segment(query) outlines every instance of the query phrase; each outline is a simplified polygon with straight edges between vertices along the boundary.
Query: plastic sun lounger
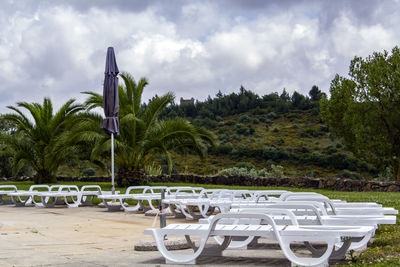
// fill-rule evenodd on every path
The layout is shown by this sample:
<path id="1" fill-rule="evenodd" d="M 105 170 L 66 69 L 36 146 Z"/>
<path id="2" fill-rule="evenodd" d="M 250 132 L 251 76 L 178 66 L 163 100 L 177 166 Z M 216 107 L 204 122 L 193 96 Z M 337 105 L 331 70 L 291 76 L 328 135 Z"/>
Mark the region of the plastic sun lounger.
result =
<path id="1" fill-rule="evenodd" d="M 206 218 L 214 212 L 216 208 L 221 211 L 228 211 L 233 203 L 246 203 L 253 202 L 259 198 L 274 195 L 280 195 L 288 191 L 278 190 L 265 190 L 261 191 L 257 190 L 238 190 L 216 189 L 204 189 L 198 198 L 192 199 L 175 199 L 164 201 L 164 203 L 169 204 L 172 211 L 175 209 L 179 209 L 184 216 L 189 220 L 202 218 Z"/>
<path id="2" fill-rule="evenodd" d="M 374 230 L 374 226 L 328 226 L 320 225 L 300 226 L 295 217 L 290 211 L 286 210 L 273 209 L 266 212 L 275 214 L 280 213 L 291 217 L 292 221 L 292 225 L 277 225 L 269 214 L 251 213 L 222 213 L 217 215 L 211 220 L 210 224 L 171 224 L 164 228 L 160 229 L 146 229 L 144 234 L 151 234 L 155 240 L 159 251 L 166 260 L 166 264 L 195 264 L 197 258 L 201 255 L 206 255 L 210 253 L 214 255 L 221 255 L 222 250 L 226 249 L 229 245 L 233 238 L 237 237 L 248 238 L 248 237 L 265 238 L 277 240 L 285 256 L 292 264 L 292 266 L 328 266 L 328 260 L 336 254 L 341 254 L 344 252 L 335 250 L 335 244 L 341 241 L 347 243 L 356 242 L 371 234 Z M 315 251 L 312 258 L 303 258 L 295 255 L 289 246 L 293 242 L 323 242 L 327 244 L 327 248 L 322 254 Z M 168 251 L 164 244 L 164 238 L 168 235 L 183 235 L 194 250 L 194 254 L 173 254 Z M 205 247 L 207 239 L 214 236 L 223 236 L 224 241 L 217 249 L 207 250 Z M 252 224 L 236 224 L 232 225 L 220 224 L 219 222 L 226 219 L 239 221 L 244 220 L 252 220 Z M 191 236 L 200 236 L 201 240 L 199 246 L 196 248 L 191 240 Z M 255 224 L 254 220 L 258 220 L 258 224 Z"/>
<path id="3" fill-rule="evenodd" d="M 160 187 L 149 187 L 143 191 L 143 194 L 134 196 L 133 199 L 137 200 L 143 209 L 145 208 L 144 203 L 147 202 L 151 210 L 159 210 L 161 199 L 161 190 L 165 190 L 165 199 L 180 199 L 191 198 L 200 194 L 195 192 L 201 188 L 187 187 L 183 186 L 183 187 L 178 186 L 176 187 L 166 187 L 162 186 Z M 193 191 L 188 193 L 187 191 Z M 155 202 L 155 205 L 152 203 Z"/>
<path id="4" fill-rule="evenodd" d="M 7 200 L 3 199 L 3 196 L 7 196 L 9 192 L 15 192 L 17 191 L 17 187 L 14 185 L 0 185 L 0 204 L 12 204 L 12 202 L 11 200 Z"/>
<path id="5" fill-rule="evenodd" d="M 224 189 L 203 189 L 197 197 L 189 198 L 170 198 L 163 201 L 163 203 L 169 205 L 169 208 L 173 214 L 177 217 L 185 217 L 188 219 L 206 218 L 214 212 L 215 208 L 209 206 L 209 201 L 217 196 L 221 190 L 226 190 Z"/>
<path id="6" fill-rule="evenodd" d="M 33 198 L 35 193 L 40 191 L 42 191 L 38 189 L 45 189 L 45 191 L 49 191 L 50 187 L 47 185 L 34 185 L 30 186 L 29 190 L 18 190 L 15 192 L 8 193 L 8 194 L 11 198 L 12 203 L 19 207 L 32 205 L 33 203 Z"/>
<path id="7" fill-rule="evenodd" d="M 32 192 L 32 201 L 36 207 L 41 207 L 52 208 L 58 205 L 65 205 L 70 208 L 74 208 L 83 205 L 91 205 L 94 197 L 102 194 L 100 186 L 94 185 L 83 186 L 80 191 L 76 185 L 54 185 L 50 186 L 48 191 L 42 191 Z M 35 196 L 40 198 L 40 202 L 35 200 Z"/>
<path id="8" fill-rule="evenodd" d="M 271 209 L 288 209 L 295 215 L 300 225 L 329 225 L 358 226 L 374 226 L 376 230 L 378 225 L 387 224 L 396 224 L 396 216 L 370 215 L 328 215 L 321 203 L 315 202 L 283 202 L 281 203 L 264 205 L 263 207 L 260 206 L 256 208 L 246 207 L 235 209 L 231 209 L 231 212 L 262 213 Z M 369 241 L 370 237 L 365 237 L 364 239 L 351 245 L 347 250 L 356 250 L 365 249 Z M 291 218 L 287 216 L 274 216 L 273 218 L 277 224 L 290 224 Z M 251 239 L 245 242 L 241 241 L 242 242 L 236 241 L 231 243 L 230 248 L 245 248 L 253 240 Z M 310 211 L 309 215 L 298 215 L 299 210 L 303 211 L 308 210 Z M 208 224 L 212 218 L 199 220 L 199 223 Z M 345 254 L 343 254 L 336 258 L 341 259 L 345 257 Z M 215 238 L 218 243 L 222 243 L 222 239 Z M 322 209 L 323 211 L 321 216 L 320 212 Z"/>
<path id="9" fill-rule="evenodd" d="M 104 205 L 108 208 L 109 211 L 118 211 L 122 209 L 127 212 L 132 212 L 139 211 L 141 208 L 139 201 L 136 205 L 132 206 L 125 202 L 125 200 L 133 199 L 134 196 L 143 194 L 144 190 L 145 190 L 149 187 L 147 186 L 131 186 L 126 189 L 126 190 L 124 194 L 119 194 L 118 192 L 115 194 L 108 194 L 110 193 L 103 194 L 98 196 L 98 198 L 103 200 Z M 141 190 L 143 192 L 139 193 L 130 193 L 137 190 Z M 107 202 L 111 200 L 111 203 Z"/>
<path id="10" fill-rule="evenodd" d="M 399 213 L 396 209 L 388 207 L 370 206 L 363 206 L 355 207 L 350 203 L 336 204 L 326 197 L 312 198 L 303 197 L 305 198 L 297 197 L 293 198 L 287 199 L 288 202 L 293 201 L 314 201 L 323 203 L 326 208 L 327 208 L 328 214 L 337 215 L 395 215 Z"/>

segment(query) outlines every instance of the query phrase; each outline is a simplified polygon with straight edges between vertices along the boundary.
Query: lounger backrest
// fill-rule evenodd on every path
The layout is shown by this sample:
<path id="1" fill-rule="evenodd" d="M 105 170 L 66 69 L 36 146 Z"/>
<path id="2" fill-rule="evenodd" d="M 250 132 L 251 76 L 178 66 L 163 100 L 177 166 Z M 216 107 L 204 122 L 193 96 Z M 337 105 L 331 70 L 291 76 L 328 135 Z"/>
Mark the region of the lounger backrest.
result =
<path id="1" fill-rule="evenodd" d="M 203 198 L 214 199 L 218 198 L 219 196 L 220 191 L 227 190 L 225 189 L 203 189 L 200 193 L 199 198 Z"/>
<path id="2" fill-rule="evenodd" d="M 146 189 L 150 186 L 131 186 L 126 189 L 126 194 L 130 194 L 132 193 L 130 192 L 135 193 L 131 191 L 133 191 L 137 190 L 142 192 L 139 193 L 145 193 L 145 189 Z"/>
<path id="3" fill-rule="evenodd" d="M 84 185 L 83 187 L 82 185 L 80 192 L 95 191 L 95 192 L 97 191 L 100 195 L 102 191 L 102 190 L 100 186 L 98 185 Z"/>
<path id="4" fill-rule="evenodd" d="M 165 186 L 158 186 L 150 187 L 150 186 L 148 187 L 143 190 L 143 194 L 153 194 L 160 193 L 162 189 L 166 190 L 168 188 Z"/>
<path id="5" fill-rule="evenodd" d="M 311 197 L 316 196 L 324 196 L 318 193 L 312 192 L 286 192 L 280 196 L 280 200 L 284 201 L 288 198 L 302 196 L 307 196 Z"/>
<path id="6" fill-rule="evenodd" d="M 6 189 L 5 191 L 17 191 L 17 187 L 14 185 L 0 185 L 0 188 L 1 190 Z"/>
<path id="7" fill-rule="evenodd" d="M 271 215 L 285 215 L 289 217 L 291 221 L 292 225 L 298 226 L 299 225 L 296 217 L 294 213 L 290 210 L 284 207 L 275 206 L 271 206 L 266 209 L 239 209 L 238 213 L 259 213 Z"/>
<path id="8" fill-rule="evenodd" d="M 326 207 L 324 204 L 325 199 L 320 201 L 319 202 L 317 198 L 300 198 L 296 199 L 289 199 L 287 202 L 299 204 L 310 204 L 316 207 L 321 213 L 321 215 L 328 215 L 328 212 Z M 336 214 L 336 210 L 333 210 L 334 214 Z"/>
<path id="9" fill-rule="evenodd" d="M 46 190 L 42 190 L 45 191 L 49 191 L 50 187 L 47 185 L 32 185 L 31 187 L 30 185 L 29 191 L 39 191 L 36 189 L 48 189 Z"/>

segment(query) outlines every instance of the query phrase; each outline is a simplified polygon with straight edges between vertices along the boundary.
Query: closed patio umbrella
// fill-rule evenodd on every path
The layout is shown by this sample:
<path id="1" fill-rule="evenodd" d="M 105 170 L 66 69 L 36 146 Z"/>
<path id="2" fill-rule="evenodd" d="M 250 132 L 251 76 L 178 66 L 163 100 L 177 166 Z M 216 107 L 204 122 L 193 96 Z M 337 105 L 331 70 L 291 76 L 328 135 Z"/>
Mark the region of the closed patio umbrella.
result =
<path id="1" fill-rule="evenodd" d="M 112 193 L 115 194 L 114 177 L 114 134 L 119 134 L 119 128 L 118 113 L 119 109 L 118 94 L 118 76 L 117 78 L 119 72 L 115 57 L 114 50 L 112 47 L 109 47 L 107 51 L 106 63 L 105 68 L 105 76 L 103 88 L 103 106 L 105 117 L 100 127 L 107 133 L 111 135 L 111 162 L 112 184 Z"/>

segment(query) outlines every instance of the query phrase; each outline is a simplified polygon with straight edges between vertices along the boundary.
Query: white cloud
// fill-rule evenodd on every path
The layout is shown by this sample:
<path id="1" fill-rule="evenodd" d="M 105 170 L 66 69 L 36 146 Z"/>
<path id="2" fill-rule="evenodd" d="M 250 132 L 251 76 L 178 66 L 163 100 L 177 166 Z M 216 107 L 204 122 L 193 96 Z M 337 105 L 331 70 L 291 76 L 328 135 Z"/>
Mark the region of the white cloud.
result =
<path id="1" fill-rule="evenodd" d="M 82 4 L 78 1 L 59 4 L 47 1 L 33 1 L 24 6 L 20 2 L 8 3 L 0 12 L 0 96 L 0 112 L 5 112 L 5 105 L 11 105 L 18 101 L 42 101 L 43 97 L 51 95 L 57 107 L 70 98 L 85 99 L 80 91 L 95 90 L 101 94 L 106 50 L 108 46 L 114 46 L 120 70 L 129 72 L 136 78 L 147 77 L 150 82 L 143 99 L 148 99 L 157 94 L 173 91 L 177 97 L 204 99 L 209 95 L 213 96 L 220 90 L 225 93 L 238 89 L 241 84 L 261 95 L 286 88 L 289 92 L 299 91 L 306 95 L 314 83 L 326 91 L 335 73 L 346 74 L 351 59 L 356 55 L 366 56 L 375 51 L 389 50 L 400 42 L 400 35 L 397 30 L 400 19 L 397 1 L 386 4 L 371 0 L 369 6 L 357 10 L 357 4 L 340 1 L 334 4 L 307 1 L 289 3 L 259 2 L 254 6 L 241 1 L 219 2 L 205 1 L 177 2 L 151 1 L 137 8 L 133 5 L 124 5 L 117 1 L 114 5 L 106 1 L 86 2 Z"/>

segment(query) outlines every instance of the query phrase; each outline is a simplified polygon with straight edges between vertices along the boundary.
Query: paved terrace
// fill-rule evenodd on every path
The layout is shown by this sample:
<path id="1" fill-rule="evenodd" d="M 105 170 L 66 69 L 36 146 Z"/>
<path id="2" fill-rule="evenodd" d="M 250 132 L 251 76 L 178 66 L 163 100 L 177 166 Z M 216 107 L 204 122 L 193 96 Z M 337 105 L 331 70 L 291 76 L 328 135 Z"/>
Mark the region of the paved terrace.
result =
<path id="1" fill-rule="evenodd" d="M 16 207 L 1 205 L 0 210 L 0 266 L 135 266 L 174 266 L 165 264 L 164 260 L 158 251 L 134 251 L 134 245 L 139 242 L 145 240 L 151 241 L 153 237 L 142 234 L 145 228 L 151 227 L 154 217 L 145 216 L 141 214 L 118 212 L 108 212 L 104 208 L 94 207 L 85 207 L 73 209 L 63 208 L 56 208 L 50 209 L 30 207 Z M 279 249 L 257 249 L 246 251 L 236 251 L 232 250 L 224 251 L 224 257 L 199 257 L 198 266 L 291 266 Z M 188 223 L 183 219 L 167 218 L 167 223 Z"/>

